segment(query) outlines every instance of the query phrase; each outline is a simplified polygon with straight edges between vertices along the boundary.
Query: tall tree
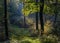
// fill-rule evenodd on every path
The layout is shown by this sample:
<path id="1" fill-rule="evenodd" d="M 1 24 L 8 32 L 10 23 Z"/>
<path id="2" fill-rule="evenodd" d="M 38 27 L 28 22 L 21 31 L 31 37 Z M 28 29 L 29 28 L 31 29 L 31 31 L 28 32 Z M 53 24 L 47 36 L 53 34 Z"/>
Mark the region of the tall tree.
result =
<path id="1" fill-rule="evenodd" d="M 39 34 L 38 24 L 38 12 L 36 12 L 36 29 L 38 32 L 37 34 Z M 37 5 L 38 1 L 39 0 L 36 0 L 36 5 L 38 9 L 38 3 Z"/>
<path id="2" fill-rule="evenodd" d="M 24 29 L 26 26 L 26 17 L 24 12 Z M 25 0 L 24 1 L 23 5 L 24 4 L 25 6 Z M 24 8 L 24 6 L 22 7 Z M 24 9 L 24 10 L 25 10 L 26 9 Z"/>
<path id="3" fill-rule="evenodd" d="M 7 15 L 7 0 L 4 0 L 4 6 L 5 4 L 4 9 L 5 16 L 4 14 L 5 26 L 5 30 L 6 40 L 10 39 L 9 38 L 8 33 L 8 26 Z"/>
<path id="4" fill-rule="evenodd" d="M 40 18 L 41 30 L 41 35 L 43 35 L 44 30 L 44 26 L 43 15 L 44 4 L 44 0 L 40 0 L 40 4 L 41 2 L 40 7 L 40 15 L 39 13 Z"/>

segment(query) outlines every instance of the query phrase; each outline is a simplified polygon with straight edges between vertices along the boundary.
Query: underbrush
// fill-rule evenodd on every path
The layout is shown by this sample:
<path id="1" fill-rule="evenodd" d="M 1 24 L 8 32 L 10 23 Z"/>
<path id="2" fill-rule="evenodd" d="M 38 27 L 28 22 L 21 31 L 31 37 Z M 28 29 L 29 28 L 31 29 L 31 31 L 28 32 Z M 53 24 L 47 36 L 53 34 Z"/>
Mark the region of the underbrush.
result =
<path id="1" fill-rule="evenodd" d="M 47 36 L 42 36 L 44 37 L 41 36 L 37 37 L 30 37 L 31 33 L 30 31 L 29 33 L 29 29 L 19 28 L 11 28 L 14 30 L 10 32 L 10 42 L 13 43 L 58 43 L 58 38 L 55 36 L 51 35 Z M 42 37 L 43 38 L 39 38 L 41 37 Z"/>

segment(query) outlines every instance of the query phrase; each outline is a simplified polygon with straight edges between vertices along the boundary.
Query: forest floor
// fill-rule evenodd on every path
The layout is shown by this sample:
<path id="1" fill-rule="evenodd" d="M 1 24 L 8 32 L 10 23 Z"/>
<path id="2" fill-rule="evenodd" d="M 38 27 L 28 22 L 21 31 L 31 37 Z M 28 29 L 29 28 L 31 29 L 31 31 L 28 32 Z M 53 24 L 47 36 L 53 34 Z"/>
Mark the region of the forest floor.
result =
<path id="1" fill-rule="evenodd" d="M 9 27 L 9 38 L 10 38 L 10 41 L 9 41 L 10 43 L 42 43 L 41 39 L 40 39 L 40 37 L 30 37 L 31 33 L 28 28 L 26 29 L 26 28 L 18 28 L 17 26 L 11 26 L 11 27 Z M 43 41 L 45 41 L 44 43 L 48 42 L 48 43 L 51 43 L 51 40 L 54 41 L 54 40 L 51 39 L 44 39 Z M 6 42 L 8 42 L 7 40 Z M 60 43 L 60 41 L 58 43 Z M 5 43 L 5 42 L 2 42 Z M 55 43 L 55 42 L 52 42 Z M 49 40 L 50 40 L 50 41 Z"/>

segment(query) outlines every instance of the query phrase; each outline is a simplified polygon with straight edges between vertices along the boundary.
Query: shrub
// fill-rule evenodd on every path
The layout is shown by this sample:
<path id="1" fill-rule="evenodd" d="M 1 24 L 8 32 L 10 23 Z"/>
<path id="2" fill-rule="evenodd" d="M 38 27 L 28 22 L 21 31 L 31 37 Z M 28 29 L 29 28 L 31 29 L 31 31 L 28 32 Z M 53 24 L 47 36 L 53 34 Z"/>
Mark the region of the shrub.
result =
<path id="1" fill-rule="evenodd" d="M 20 43 L 32 43 L 29 41 L 23 41 Z"/>
<path id="2" fill-rule="evenodd" d="M 58 43 L 58 40 L 56 36 L 46 36 L 48 37 L 43 37 L 42 42 L 43 43 Z"/>

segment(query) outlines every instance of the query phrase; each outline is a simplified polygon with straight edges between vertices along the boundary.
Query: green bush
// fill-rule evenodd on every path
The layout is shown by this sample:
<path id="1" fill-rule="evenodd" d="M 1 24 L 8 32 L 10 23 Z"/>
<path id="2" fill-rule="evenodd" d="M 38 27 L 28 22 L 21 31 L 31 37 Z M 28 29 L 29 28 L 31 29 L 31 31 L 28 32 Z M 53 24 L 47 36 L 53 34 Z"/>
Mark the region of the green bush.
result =
<path id="1" fill-rule="evenodd" d="M 58 41 L 57 37 L 53 36 L 46 36 L 48 37 L 43 37 L 42 42 L 43 43 L 58 43 Z"/>
<path id="2" fill-rule="evenodd" d="M 23 41 L 20 43 L 32 43 L 29 41 Z"/>

